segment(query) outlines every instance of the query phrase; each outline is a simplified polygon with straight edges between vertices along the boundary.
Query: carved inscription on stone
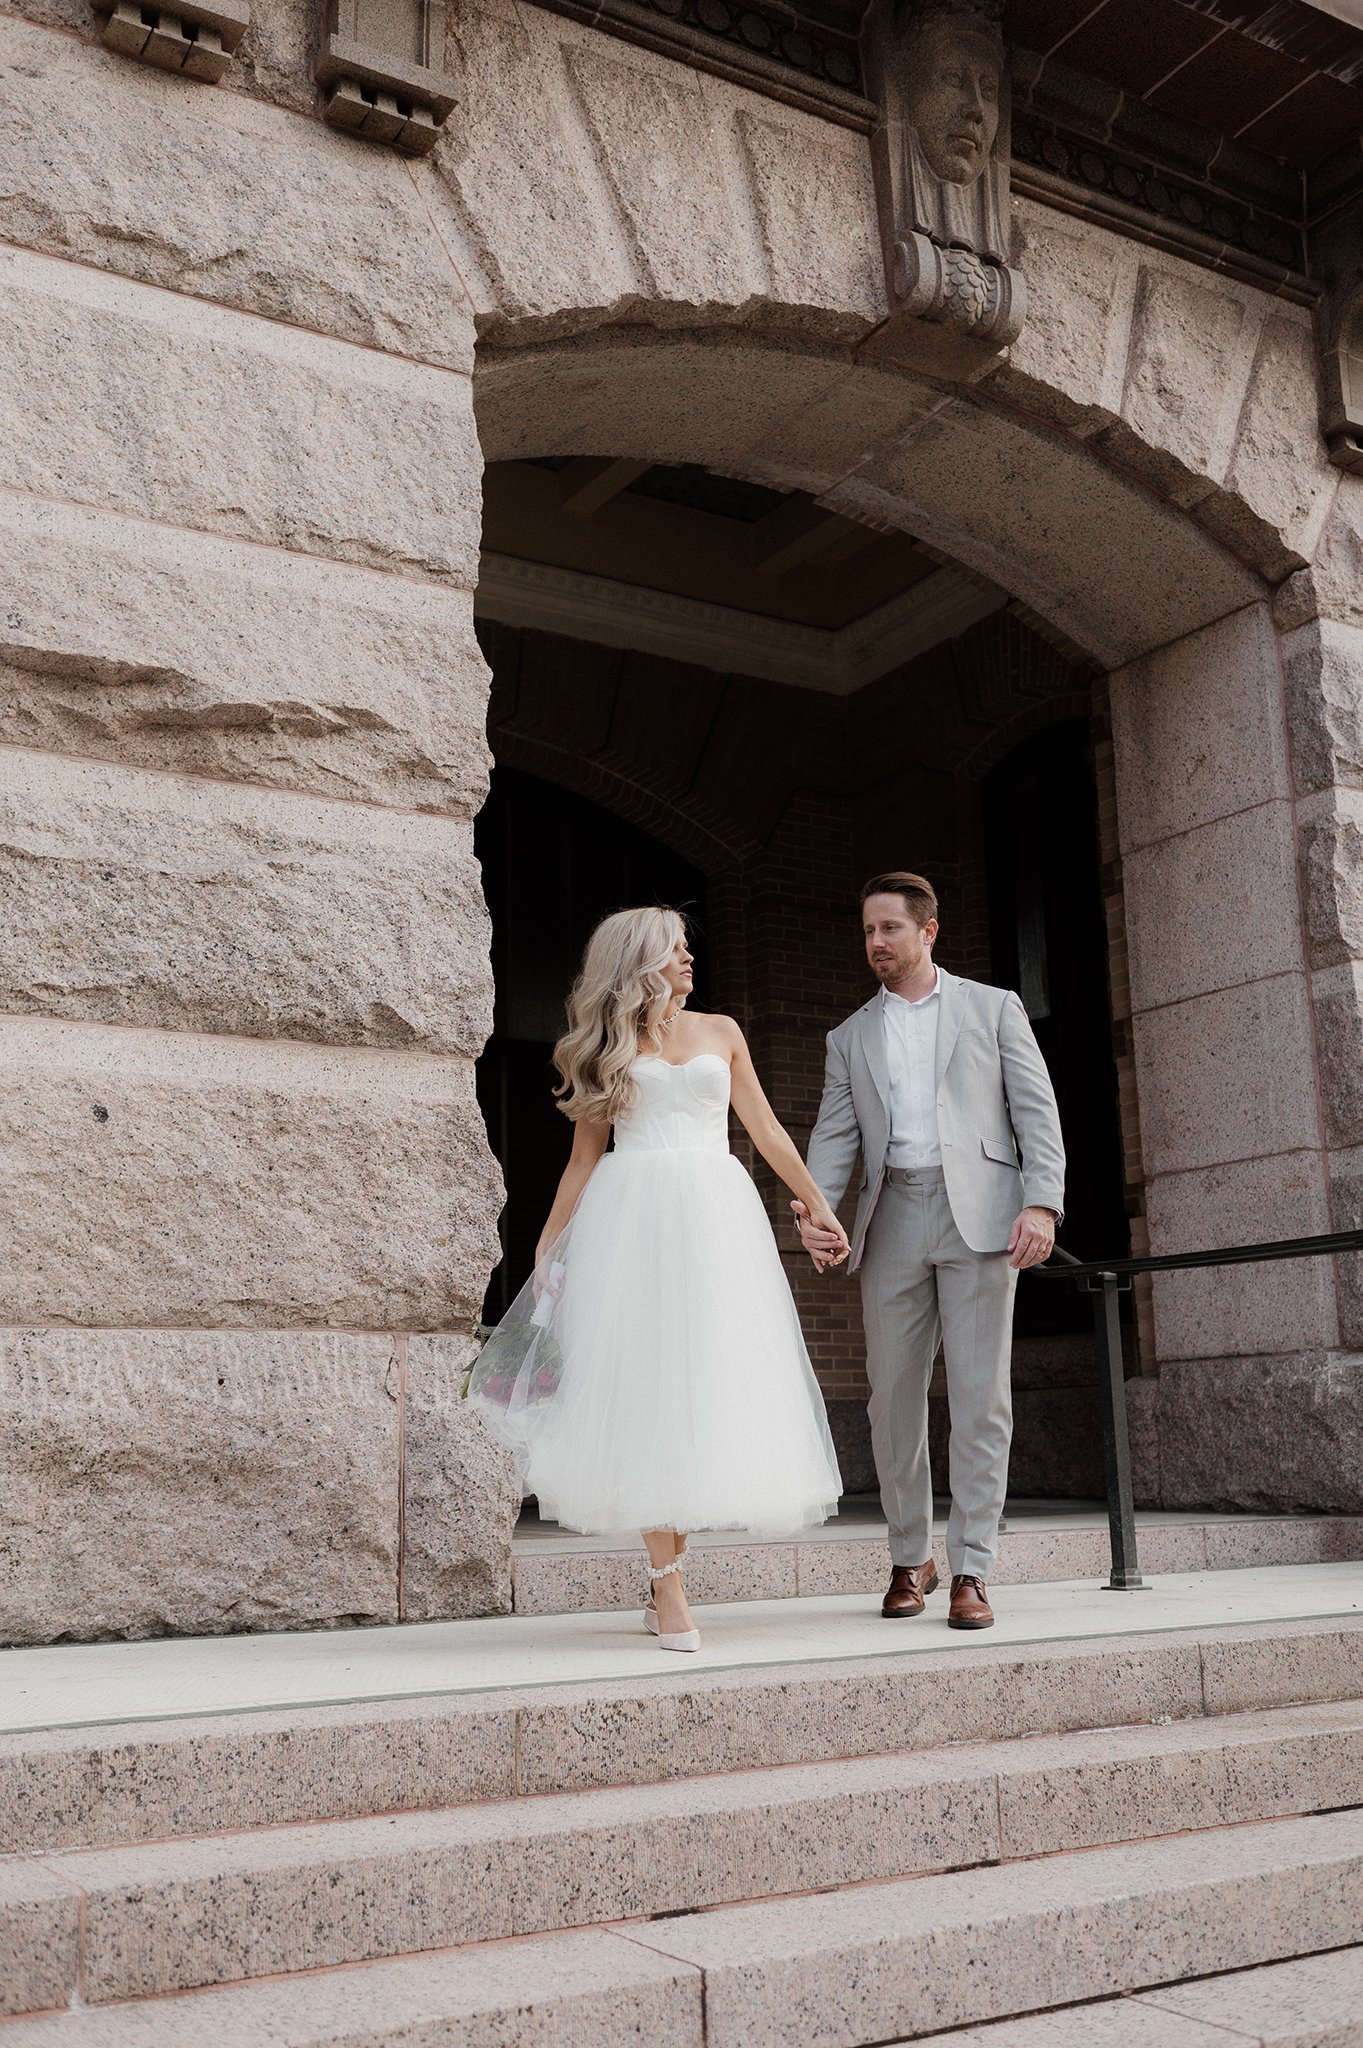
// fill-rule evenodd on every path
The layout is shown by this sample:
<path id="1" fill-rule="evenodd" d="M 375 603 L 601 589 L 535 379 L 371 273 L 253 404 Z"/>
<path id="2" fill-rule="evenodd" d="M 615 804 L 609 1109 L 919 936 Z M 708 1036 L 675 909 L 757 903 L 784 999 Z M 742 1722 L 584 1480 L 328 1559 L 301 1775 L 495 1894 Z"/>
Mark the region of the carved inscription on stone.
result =
<path id="1" fill-rule="evenodd" d="M 870 34 L 873 69 L 882 116 L 873 142 L 891 302 L 894 311 L 951 326 L 1000 348 L 1016 337 L 1026 309 L 1023 279 L 1008 263 L 1009 102 L 1006 57 L 999 24 L 1003 0 L 880 0 Z"/>

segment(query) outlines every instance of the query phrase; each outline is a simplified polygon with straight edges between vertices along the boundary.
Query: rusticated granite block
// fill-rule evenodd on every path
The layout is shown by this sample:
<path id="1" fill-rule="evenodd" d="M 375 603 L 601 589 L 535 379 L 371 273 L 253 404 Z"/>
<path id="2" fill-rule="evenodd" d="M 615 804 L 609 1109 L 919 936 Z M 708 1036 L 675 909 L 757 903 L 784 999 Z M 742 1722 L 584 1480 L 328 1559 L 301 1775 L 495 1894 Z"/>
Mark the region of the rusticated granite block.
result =
<path id="1" fill-rule="evenodd" d="M 51 1330 L 5 1332 L 0 1349 L 0 1640 L 6 1643 L 282 1628 L 393 1620 L 397 1617 L 398 1422 L 389 1338 L 340 1333 Z"/>
<path id="2" fill-rule="evenodd" d="M 1318 1508 L 1354 1514 L 1363 1511 L 1363 1467 L 1358 1448 L 1363 1438 L 1363 1356 L 1320 1350 L 1293 1355 L 1165 1364 L 1159 1376 L 1159 1432 L 1163 1506 L 1172 1507 Z"/>
<path id="3" fill-rule="evenodd" d="M 511 1612 L 511 1537 L 521 1505 L 521 1484 L 511 1455 L 488 1433 L 474 1411 L 460 1398 L 464 1372 L 472 1351 L 471 1340 L 451 1333 L 404 1338 L 403 1613 L 409 1621 Z"/>

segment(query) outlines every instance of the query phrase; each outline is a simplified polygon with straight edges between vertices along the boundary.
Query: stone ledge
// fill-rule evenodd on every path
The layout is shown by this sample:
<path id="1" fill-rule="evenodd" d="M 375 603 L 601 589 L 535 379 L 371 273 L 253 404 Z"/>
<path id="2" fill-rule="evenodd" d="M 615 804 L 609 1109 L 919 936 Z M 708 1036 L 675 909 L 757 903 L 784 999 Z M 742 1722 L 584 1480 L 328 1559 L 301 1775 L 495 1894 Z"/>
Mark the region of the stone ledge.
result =
<path id="1" fill-rule="evenodd" d="M 822 1540 L 758 1544 L 693 1543 L 687 1581 L 690 1597 L 699 1602 L 840 1596 L 855 1593 L 878 1598 L 888 1570 L 884 1529 L 863 1537 L 828 1536 Z M 1337 1515 L 1281 1516 L 1138 1523 L 1138 1549 L 1142 1571 L 1148 1576 L 1363 1558 L 1363 1518 Z M 518 1539 L 513 1546 L 514 1607 L 518 1615 L 540 1615 L 633 1608 L 641 1599 L 642 1571 L 639 1552 L 568 1543 L 542 1536 Z M 1106 1577 L 1111 1564 L 1107 1526 L 1031 1528 L 1026 1519 L 1014 1519 L 999 1540 L 999 1561 L 989 1583 L 1002 1586 Z M 939 1528 L 934 1543 L 940 1577 L 947 1578 L 944 1542 Z"/>

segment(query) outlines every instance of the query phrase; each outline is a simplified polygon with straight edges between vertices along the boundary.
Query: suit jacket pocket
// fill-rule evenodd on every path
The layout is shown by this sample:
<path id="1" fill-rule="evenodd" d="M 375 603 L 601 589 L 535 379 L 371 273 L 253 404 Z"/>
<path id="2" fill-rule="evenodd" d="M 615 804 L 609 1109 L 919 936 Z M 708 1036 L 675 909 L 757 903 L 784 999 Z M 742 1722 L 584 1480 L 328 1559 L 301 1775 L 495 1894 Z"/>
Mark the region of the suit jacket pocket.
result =
<path id="1" fill-rule="evenodd" d="M 982 1137 L 981 1142 L 982 1151 L 986 1157 L 996 1162 L 1016 1169 L 1018 1165 L 1016 1149 L 1010 1140 Z"/>

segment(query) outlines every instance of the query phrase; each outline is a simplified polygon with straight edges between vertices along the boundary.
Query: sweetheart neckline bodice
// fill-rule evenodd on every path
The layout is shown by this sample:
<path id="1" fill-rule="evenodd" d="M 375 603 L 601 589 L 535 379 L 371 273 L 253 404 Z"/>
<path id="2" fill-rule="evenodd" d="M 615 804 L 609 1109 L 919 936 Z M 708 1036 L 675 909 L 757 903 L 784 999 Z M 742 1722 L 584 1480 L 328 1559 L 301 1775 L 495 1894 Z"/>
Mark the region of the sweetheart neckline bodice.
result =
<path id="1" fill-rule="evenodd" d="M 671 1061 L 659 1055 L 637 1055 L 633 1065 L 635 1098 L 628 1115 L 615 1121 L 615 1152 L 727 1151 L 731 1082 L 730 1062 L 717 1052 L 702 1052 L 685 1061 Z M 652 1078 L 660 1068 L 676 1078 L 661 1082 Z"/>
<path id="2" fill-rule="evenodd" d="M 658 1064 L 675 1071 L 681 1071 L 703 1059 L 715 1059 L 727 1066 L 731 1063 L 723 1056 L 713 1052 L 703 1052 L 679 1063 L 668 1061 L 661 1055 L 637 1055 L 634 1064 Z"/>

